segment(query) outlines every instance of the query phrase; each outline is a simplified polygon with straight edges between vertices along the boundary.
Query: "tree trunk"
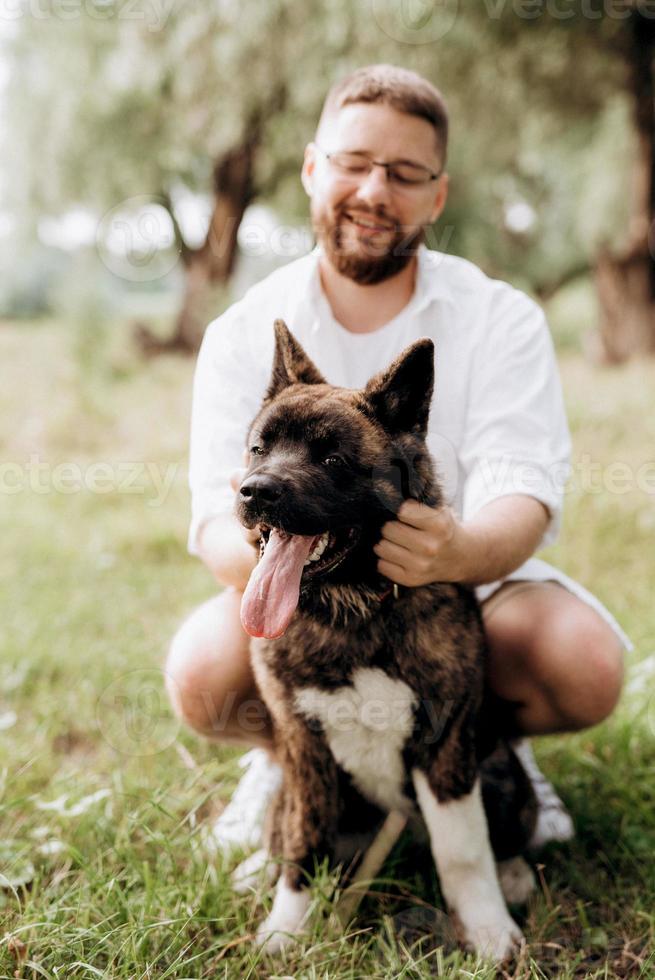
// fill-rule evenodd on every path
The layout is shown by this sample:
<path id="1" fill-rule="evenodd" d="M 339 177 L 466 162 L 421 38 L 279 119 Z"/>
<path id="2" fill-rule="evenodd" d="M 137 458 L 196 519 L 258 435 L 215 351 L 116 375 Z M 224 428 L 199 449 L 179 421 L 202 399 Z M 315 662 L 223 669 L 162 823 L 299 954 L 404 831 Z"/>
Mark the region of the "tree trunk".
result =
<path id="1" fill-rule="evenodd" d="M 255 155 L 260 133 L 257 127 L 250 131 L 242 145 L 231 151 L 217 161 L 213 173 L 213 187 L 214 203 L 207 234 L 203 245 L 196 250 L 186 249 L 183 253 L 186 275 L 184 294 L 181 308 L 177 318 L 173 335 L 169 339 L 160 340 L 141 324 L 136 327 L 137 340 L 143 352 L 150 355 L 171 350 L 194 353 L 199 348 L 205 328 L 216 312 L 212 307 L 212 299 L 218 287 L 226 286 L 233 271 L 236 258 L 238 230 L 245 211 L 253 196 L 253 172 Z"/>
<path id="2" fill-rule="evenodd" d="M 595 278 L 601 312 L 598 335 L 600 343 L 599 349 L 591 351 L 599 360 L 611 363 L 621 363 L 634 355 L 655 354 L 655 309 L 651 282 L 652 258 L 646 242 L 639 248 L 636 244 L 622 255 L 611 255 L 608 250 L 601 251 L 597 259 Z"/>
<path id="3" fill-rule="evenodd" d="M 600 311 L 597 354 L 606 361 L 616 364 L 634 355 L 655 354 L 655 159 L 655 85 L 653 71 L 653 58 L 655 51 L 655 22 L 634 9 L 629 22 L 630 35 L 626 53 L 627 64 L 630 76 L 634 115 L 638 133 L 639 152 L 633 186 L 635 198 L 633 218 L 630 225 L 628 242 L 621 252 L 612 254 L 606 246 L 598 255 L 595 275 Z"/>

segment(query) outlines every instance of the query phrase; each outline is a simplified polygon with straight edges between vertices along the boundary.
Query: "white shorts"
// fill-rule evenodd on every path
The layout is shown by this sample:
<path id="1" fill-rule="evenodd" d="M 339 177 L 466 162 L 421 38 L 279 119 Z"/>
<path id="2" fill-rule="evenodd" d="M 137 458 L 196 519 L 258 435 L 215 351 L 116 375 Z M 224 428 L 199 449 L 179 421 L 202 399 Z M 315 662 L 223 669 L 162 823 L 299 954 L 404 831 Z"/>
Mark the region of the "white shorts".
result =
<path id="1" fill-rule="evenodd" d="M 495 593 L 507 582 L 556 582 L 575 595 L 592 608 L 611 626 L 626 651 L 630 651 L 634 648 L 632 642 L 613 616 L 600 600 L 578 583 L 553 566 L 540 559 L 531 558 L 518 569 L 504 579 L 477 587 L 475 591 L 479 602 L 483 603 Z"/>

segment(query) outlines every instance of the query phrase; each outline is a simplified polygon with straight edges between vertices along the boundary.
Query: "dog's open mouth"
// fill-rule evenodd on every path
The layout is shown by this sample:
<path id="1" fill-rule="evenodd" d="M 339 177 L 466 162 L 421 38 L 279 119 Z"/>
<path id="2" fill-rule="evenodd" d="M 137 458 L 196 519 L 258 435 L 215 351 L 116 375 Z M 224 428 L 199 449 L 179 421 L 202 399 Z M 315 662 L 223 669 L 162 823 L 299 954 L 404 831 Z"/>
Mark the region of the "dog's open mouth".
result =
<path id="1" fill-rule="evenodd" d="M 347 529 L 336 533 L 328 532 L 313 536 L 293 535 L 276 528 L 261 526 L 260 560 L 251 574 L 241 605 L 241 621 L 246 632 L 255 637 L 277 638 L 285 632 L 298 604 L 301 584 L 334 568 L 343 561 L 356 544 L 358 537 L 357 529 Z"/>
<path id="2" fill-rule="evenodd" d="M 304 560 L 302 577 L 303 581 L 328 571 L 340 564 L 355 545 L 358 537 L 356 528 L 350 528 L 336 533 L 327 531 L 311 539 L 312 547 L 307 558 Z M 272 531 L 283 539 L 293 537 L 278 529 L 261 526 L 260 549 L 260 560 L 264 557 Z"/>

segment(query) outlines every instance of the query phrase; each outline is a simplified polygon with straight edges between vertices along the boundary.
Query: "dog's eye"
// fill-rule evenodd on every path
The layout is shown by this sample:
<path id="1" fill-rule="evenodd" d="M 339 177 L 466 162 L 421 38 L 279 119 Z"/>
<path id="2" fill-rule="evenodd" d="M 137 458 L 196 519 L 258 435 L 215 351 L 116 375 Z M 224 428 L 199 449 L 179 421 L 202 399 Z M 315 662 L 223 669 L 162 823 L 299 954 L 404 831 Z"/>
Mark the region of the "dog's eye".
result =
<path id="1" fill-rule="evenodd" d="M 339 456 L 333 454 L 328 456 L 323 460 L 323 464 L 327 466 L 334 467 L 341 466 L 345 465 L 345 461 Z"/>
<path id="2" fill-rule="evenodd" d="M 264 454 L 264 450 L 260 445 L 256 445 L 251 447 L 250 451 L 251 455 L 256 456 L 260 456 Z"/>

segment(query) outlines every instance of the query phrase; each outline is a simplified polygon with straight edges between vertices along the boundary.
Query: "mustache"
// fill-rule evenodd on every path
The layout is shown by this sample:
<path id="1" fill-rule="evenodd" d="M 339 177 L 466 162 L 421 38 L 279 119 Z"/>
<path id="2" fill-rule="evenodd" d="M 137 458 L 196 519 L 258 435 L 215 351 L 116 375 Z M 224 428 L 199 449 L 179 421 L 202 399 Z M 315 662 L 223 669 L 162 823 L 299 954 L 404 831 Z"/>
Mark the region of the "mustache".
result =
<path id="1" fill-rule="evenodd" d="M 351 199 L 330 206 L 311 201 L 311 216 L 314 233 L 334 268 L 343 275 L 362 285 L 372 285 L 390 278 L 403 269 L 416 253 L 417 248 L 425 238 L 425 226 L 404 225 L 382 205 L 372 207 L 367 204 L 361 204 L 355 199 Z M 388 233 L 381 241 L 374 236 L 360 240 L 358 248 L 352 250 L 347 230 L 350 219 L 345 215 L 356 210 L 362 217 L 366 215 L 389 226 L 391 241 Z"/>
<path id="2" fill-rule="evenodd" d="M 403 231 L 403 227 L 394 216 L 388 213 L 384 207 L 371 208 L 371 207 L 357 202 L 353 202 L 347 205 L 341 205 L 335 209 L 335 217 L 338 219 L 346 217 L 351 213 L 356 213 L 360 215 L 378 219 L 390 225 L 390 230 L 396 232 Z"/>

